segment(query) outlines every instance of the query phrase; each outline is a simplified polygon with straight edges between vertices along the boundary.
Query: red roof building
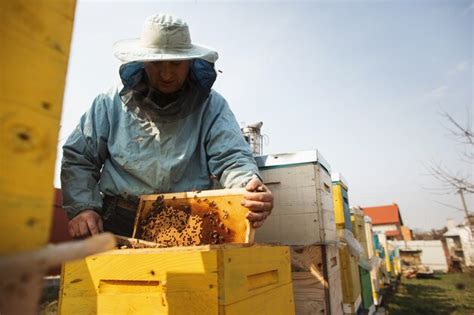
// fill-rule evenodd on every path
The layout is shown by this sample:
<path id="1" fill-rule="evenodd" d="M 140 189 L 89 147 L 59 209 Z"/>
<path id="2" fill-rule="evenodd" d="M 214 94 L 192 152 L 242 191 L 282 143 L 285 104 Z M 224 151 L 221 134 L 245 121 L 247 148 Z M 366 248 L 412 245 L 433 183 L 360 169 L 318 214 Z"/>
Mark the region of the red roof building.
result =
<path id="1" fill-rule="evenodd" d="M 387 239 L 405 240 L 409 240 L 409 233 L 405 233 L 407 228 L 403 226 L 403 222 L 398 205 L 395 203 L 391 205 L 378 206 L 372 207 L 363 207 L 363 213 L 371 218 L 374 232 L 379 232 L 384 233 L 387 237 Z"/>

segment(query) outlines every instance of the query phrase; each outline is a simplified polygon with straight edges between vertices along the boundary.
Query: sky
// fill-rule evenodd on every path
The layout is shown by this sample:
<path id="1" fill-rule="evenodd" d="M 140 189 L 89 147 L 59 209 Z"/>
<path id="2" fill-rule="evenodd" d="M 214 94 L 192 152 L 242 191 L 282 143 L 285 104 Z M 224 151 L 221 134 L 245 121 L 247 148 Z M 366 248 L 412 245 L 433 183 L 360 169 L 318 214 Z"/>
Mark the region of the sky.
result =
<path id="1" fill-rule="evenodd" d="M 430 173 L 430 165 L 441 164 L 473 179 L 474 166 L 461 158 L 461 152 L 472 149 L 461 144 L 449 135 L 449 125 L 440 113 L 447 112 L 463 125 L 474 122 L 473 97 L 474 1 L 455 0 L 437 1 L 259 1 L 172 1 L 77 1 L 76 11 L 58 146 L 55 185 L 60 187 L 59 174 L 62 145 L 77 124 L 81 115 L 89 108 L 94 97 L 119 81 L 118 70 L 120 63 L 112 54 L 112 44 L 118 40 L 139 37 L 145 17 L 157 13 L 169 13 L 179 16 L 188 23 L 193 43 L 214 47 L 220 55 L 215 67 L 221 71 L 213 87 L 226 98 L 239 123 L 264 122 L 262 132 L 270 139 L 264 149 L 264 154 L 283 153 L 317 149 L 329 163 L 333 172 L 339 172 L 348 180 L 350 206 L 372 206 L 398 203 L 405 225 L 415 229 L 443 228 L 448 217 L 460 223 L 463 217 L 460 195 L 440 192 L 441 184 Z M 474 195 L 466 195 L 468 208 L 474 212 Z"/>

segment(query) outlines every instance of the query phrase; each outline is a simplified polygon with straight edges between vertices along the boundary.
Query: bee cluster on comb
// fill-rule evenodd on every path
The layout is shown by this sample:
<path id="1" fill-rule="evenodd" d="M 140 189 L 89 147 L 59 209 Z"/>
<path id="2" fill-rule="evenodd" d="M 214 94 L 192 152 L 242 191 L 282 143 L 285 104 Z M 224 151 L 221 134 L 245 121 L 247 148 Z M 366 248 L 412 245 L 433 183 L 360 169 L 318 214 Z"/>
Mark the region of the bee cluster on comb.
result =
<path id="1" fill-rule="evenodd" d="M 226 226 L 225 222 L 229 217 L 228 211 L 223 210 L 224 215 L 221 217 L 218 207 L 215 202 L 207 199 L 202 199 L 194 195 L 192 208 L 189 202 L 180 204 L 176 198 L 165 201 L 163 196 L 159 195 L 153 203 L 151 208 L 147 215 L 140 221 L 138 229 L 138 237 L 144 240 L 158 243 L 168 247 L 181 246 L 187 246 L 213 244 L 222 244 L 230 241 L 233 234 L 231 230 Z"/>

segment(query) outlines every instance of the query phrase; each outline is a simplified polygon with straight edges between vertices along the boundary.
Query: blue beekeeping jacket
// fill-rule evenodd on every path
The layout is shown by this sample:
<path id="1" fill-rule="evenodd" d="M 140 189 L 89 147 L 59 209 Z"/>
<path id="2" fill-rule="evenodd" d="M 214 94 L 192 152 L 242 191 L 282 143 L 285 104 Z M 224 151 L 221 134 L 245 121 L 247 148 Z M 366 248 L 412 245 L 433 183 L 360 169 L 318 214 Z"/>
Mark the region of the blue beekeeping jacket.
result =
<path id="1" fill-rule="evenodd" d="M 78 125 L 69 137 L 63 147 L 63 155 L 61 175 L 64 207 L 69 217 L 73 217 L 83 210 L 90 209 L 102 213 L 102 195 L 121 196 L 126 199 L 133 200 L 144 194 L 175 192 L 210 189 L 213 183 L 212 176 L 216 177 L 224 188 L 244 187 L 252 177 L 258 175 L 258 170 L 249 146 L 244 140 L 238 124 L 225 99 L 215 91 L 210 89 L 209 95 L 194 111 L 173 121 L 148 121 L 140 118 L 126 107 L 120 93 L 132 80 L 128 77 L 124 78 L 124 73 L 130 73 L 129 69 L 123 68 L 121 72 L 123 85 L 115 87 L 95 98 L 90 109 L 82 117 Z M 140 68 L 144 65 L 136 62 L 134 71 Z"/>

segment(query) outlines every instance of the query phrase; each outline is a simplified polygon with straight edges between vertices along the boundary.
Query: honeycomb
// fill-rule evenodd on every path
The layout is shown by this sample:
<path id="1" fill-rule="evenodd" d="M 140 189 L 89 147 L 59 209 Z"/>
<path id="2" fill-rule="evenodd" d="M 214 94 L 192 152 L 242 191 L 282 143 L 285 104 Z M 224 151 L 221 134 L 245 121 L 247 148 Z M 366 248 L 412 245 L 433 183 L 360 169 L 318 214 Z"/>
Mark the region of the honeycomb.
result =
<path id="1" fill-rule="evenodd" d="M 230 215 L 227 210 L 220 211 L 215 203 L 206 199 L 194 198 L 192 208 L 189 203 L 190 202 L 181 204 L 173 198 L 166 203 L 162 195 L 159 195 L 153 203 L 149 213 L 140 221 L 138 229 L 138 237 L 146 241 L 155 242 L 168 247 L 179 246 L 187 246 L 213 244 L 221 244 L 231 241 L 233 233 L 225 224 Z M 219 212 L 223 213 L 221 218 Z"/>

